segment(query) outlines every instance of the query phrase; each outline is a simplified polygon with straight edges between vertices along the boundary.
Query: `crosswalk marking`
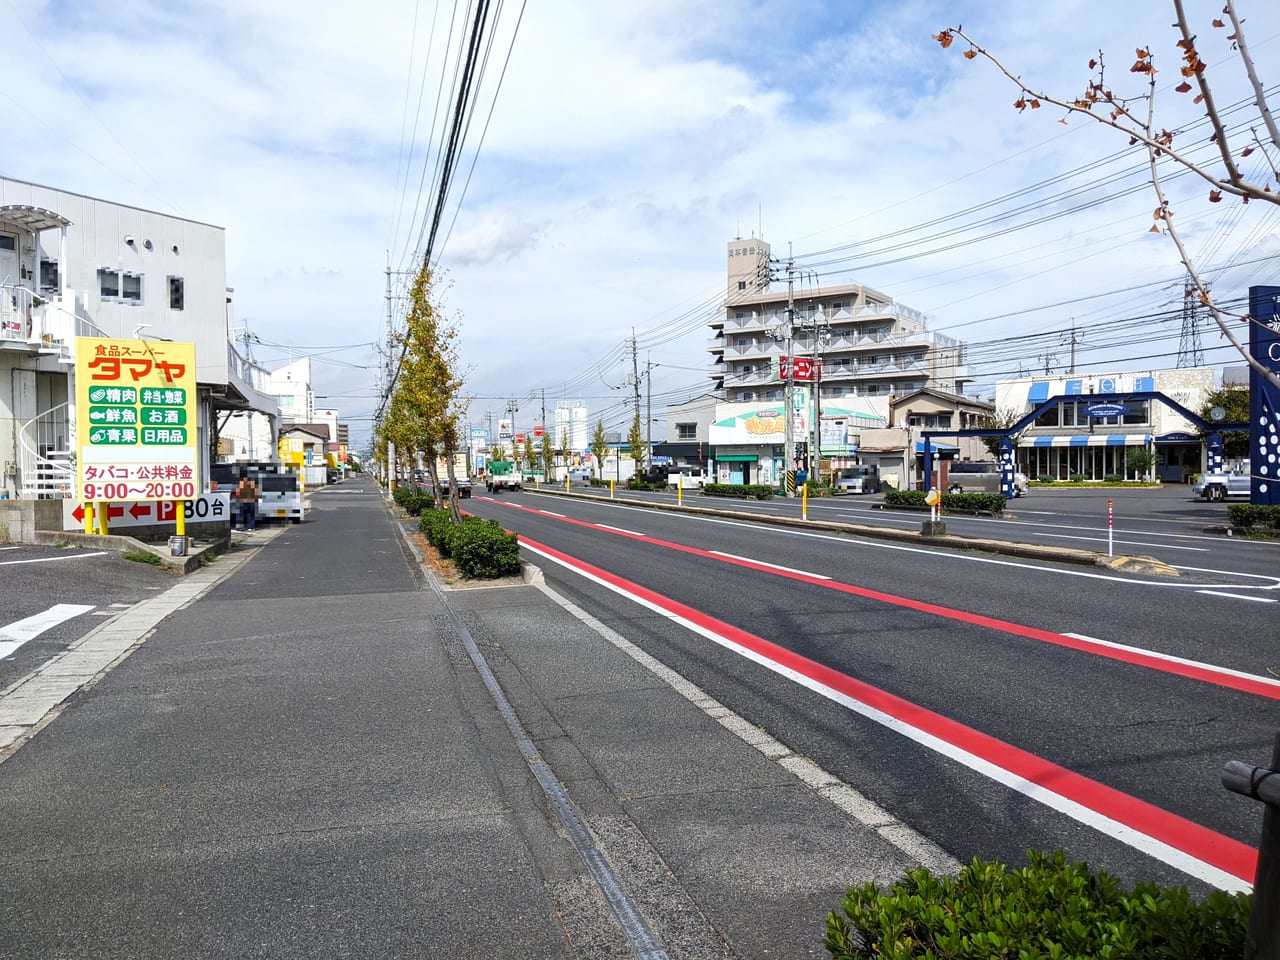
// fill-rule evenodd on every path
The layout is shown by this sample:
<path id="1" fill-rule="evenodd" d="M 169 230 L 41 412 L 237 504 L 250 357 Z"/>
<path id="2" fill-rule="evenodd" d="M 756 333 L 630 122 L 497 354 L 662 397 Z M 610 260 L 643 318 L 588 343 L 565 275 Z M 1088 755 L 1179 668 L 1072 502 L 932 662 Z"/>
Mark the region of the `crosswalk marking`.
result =
<path id="1" fill-rule="evenodd" d="M 17 651 L 21 646 L 48 630 L 68 620 L 94 609 L 93 605 L 69 604 L 57 604 L 43 612 L 14 622 L 0 628 L 0 660 L 7 658 Z"/>

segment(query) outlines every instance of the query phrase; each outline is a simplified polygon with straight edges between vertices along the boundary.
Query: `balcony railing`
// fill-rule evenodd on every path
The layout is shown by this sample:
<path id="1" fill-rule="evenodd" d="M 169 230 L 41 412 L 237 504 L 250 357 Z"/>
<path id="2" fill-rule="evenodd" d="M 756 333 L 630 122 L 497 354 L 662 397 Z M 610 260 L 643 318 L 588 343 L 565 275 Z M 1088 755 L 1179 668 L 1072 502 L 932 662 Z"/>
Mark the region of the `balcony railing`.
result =
<path id="1" fill-rule="evenodd" d="M 18 497 L 25 499 L 59 499 L 74 496 L 75 488 L 73 444 L 75 424 L 71 417 L 72 405 L 68 402 L 59 405 L 24 423 L 19 432 Z"/>
<path id="2" fill-rule="evenodd" d="M 40 353 L 57 354 L 62 361 L 69 362 L 73 359 L 73 341 L 76 336 L 105 337 L 105 333 L 75 309 L 75 295 L 73 291 L 64 291 L 62 297 L 42 296 L 24 286 L 9 283 L 0 285 L 0 340 L 24 343 L 37 349 Z"/>

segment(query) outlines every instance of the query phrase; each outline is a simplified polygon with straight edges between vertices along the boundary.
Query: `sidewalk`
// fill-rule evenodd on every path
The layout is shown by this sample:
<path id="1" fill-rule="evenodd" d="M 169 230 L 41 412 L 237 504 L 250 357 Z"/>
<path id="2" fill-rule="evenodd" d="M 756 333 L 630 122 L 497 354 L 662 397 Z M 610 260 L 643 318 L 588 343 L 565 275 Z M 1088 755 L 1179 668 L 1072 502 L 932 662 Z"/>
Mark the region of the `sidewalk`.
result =
<path id="1" fill-rule="evenodd" d="M 105 957 L 820 957 L 824 917 L 851 883 L 892 879 L 917 862 L 954 870 L 946 855 L 538 584 L 442 592 L 427 581 L 375 486 L 348 483 L 315 496 L 310 522 L 261 536 L 180 582 L 194 595 L 163 595 L 98 628 L 119 646 L 135 630 L 126 659 L 77 690 L 0 756 L 0 958 Z"/>

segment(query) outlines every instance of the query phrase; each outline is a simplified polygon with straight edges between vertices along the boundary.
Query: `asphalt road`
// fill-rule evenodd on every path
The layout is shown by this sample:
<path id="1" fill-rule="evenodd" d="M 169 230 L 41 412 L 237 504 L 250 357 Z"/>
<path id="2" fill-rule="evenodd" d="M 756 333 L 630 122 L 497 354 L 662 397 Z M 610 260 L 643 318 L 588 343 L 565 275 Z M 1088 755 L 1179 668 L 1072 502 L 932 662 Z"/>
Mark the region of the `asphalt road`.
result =
<path id="1" fill-rule="evenodd" d="M 739 713 L 887 807 L 963 861 L 975 855 L 1020 861 L 1027 848 L 1060 849 L 1129 879 L 1230 886 L 1230 880 L 1201 866 L 1228 849 L 1238 862 L 1257 841 L 1261 812 L 1253 802 L 1227 793 L 1217 781 L 1223 762 L 1237 758 L 1260 764 L 1270 756 L 1280 664 L 1274 649 L 1276 587 L 1273 545 L 1226 540 L 1175 577 L 1136 575 L 676 514 L 591 499 L 523 494 L 473 498 L 468 509 L 518 532 L 553 586 Z M 818 665 L 858 686 L 863 703 L 891 703 L 891 720 L 869 715 L 712 638 L 726 633 L 746 635 Z M 1182 561 L 1171 525 L 1195 526 L 1199 507 L 1168 499 L 1141 521 L 1143 530 L 1170 535 L 1163 552 Z M 1172 849 L 1133 841 L 1132 830 L 1167 817 Z M 1092 501 L 1074 500 L 1044 524 L 1060 530 L 1089 513 Z M 1007 769 L 1035 769 L 1042 764 L 1039 789 L 1011 785 Z M 1199 664 L 1189 677 L 1175 658 Z M 1242 691 L 1232 670 L 1253 678 Z M 843 500 L 822 509 L 847 511 Z M 934 739 L 911 732 L 922 724 Z"/>
<path id="2" fill-rule="evenodd" d="M 1001 518 L 949 514 L 945 518 L 949 534 L 1108 552 L 1109 545 L 1115 554 L 1151 556 L 1173 565 L 1214 568 L 1225 563 L 1230 569 L 1267 575 L 1280 568 L 1280 543 L 1225 537 L 1221 531 L 1228 525 L 1227 504 L 1198 501 L 1191 496 L 1190 487 L 1169 485 L 1150 488 L 1034 488 L 1025 496 L 1011 500 Z M 825 497 L 808 500 L 776 497 L 769 501 L 722 500 L 686 490 L 681 499 L 685 505 L 722 507 L 754 514 L 799 518 L 807 507 L 808 518 L 918 532 L 924 513 L 884 508 L 883 495 Z M 618 488 L 614 494 L 615 502 L 676 504 L 675 493 L 633 492 Z M 609 499 L 607 488 L 573 487 L 573 493 Z"/>
<path id="3" fill-rule="evenodd" d="M 34 545 L 0 545 L 0 691 L 58 653 L 104 621 L 174 585 L 174 576 L 147 564 L 126 560 L 115 553 L 78 548 Z M 4 646 L 6 632 L 18 623 L 48 616 L 48 628 L 12 649 Z M 45 624 L 32 625 L 34 631 Z"/>

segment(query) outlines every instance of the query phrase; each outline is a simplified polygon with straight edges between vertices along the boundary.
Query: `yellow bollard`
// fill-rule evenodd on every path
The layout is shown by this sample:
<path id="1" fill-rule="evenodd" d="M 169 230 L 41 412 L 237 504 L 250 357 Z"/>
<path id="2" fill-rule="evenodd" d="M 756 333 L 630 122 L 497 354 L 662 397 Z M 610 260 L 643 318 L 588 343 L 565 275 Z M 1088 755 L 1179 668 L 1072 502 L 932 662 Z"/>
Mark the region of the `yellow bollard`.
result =
<path id="1" fill-rule="evenodd" d="M 96 510 L 97 518 L 98 535 L 108 535 L 109 513 L 109 503 L 100 501 Z"/>
<path id="2" fill-rule="evenodd" d="M 185 501 L 174 501 L 176 531 L 176 535 L 180 537 L 185 536 Z M 159 505 L 157 503 L 157 511 Z"/>
<path id="3" fill-rule="evenodd" d="M 565 490 L 567 494 L 570 490 L 570 477 L 566 474 L 565 483 Z"/>
<path id="4" fill-rule="evenodd" d="M 615 481 L 611 478 L 609 482 L 610 496 L 611 500 L 614 496 Z"/>
<path id="5" fill-rule="evenodd" d="M 83 506 L 83 532 L 87 535 L 93 535 L 95 531 L 94 523 L 95 517 L 93 503 L 90 501 L 86 501 Z"/>
<path id="6" fill-rule="evenodd" d="M 677 478 L 677 504 L 682 506 L 682 473 Z"/>
<path id="7" fill-rule="evenodd" d="M 807 483 L 802 485 L 802 491 L 801 495 L 802 503 L 802 520 L 807 520 Z"/>

